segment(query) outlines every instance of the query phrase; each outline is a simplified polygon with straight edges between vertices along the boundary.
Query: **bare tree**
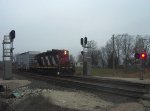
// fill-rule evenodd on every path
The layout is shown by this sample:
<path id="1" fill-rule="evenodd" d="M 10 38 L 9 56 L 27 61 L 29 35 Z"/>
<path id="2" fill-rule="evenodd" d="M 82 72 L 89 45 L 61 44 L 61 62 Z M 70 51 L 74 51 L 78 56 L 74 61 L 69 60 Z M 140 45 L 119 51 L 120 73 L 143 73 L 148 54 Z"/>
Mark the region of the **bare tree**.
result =
<path id="1" fill-rule="evenodd" d="M 107 64 L 109 68 L 113 68 L 113 58 L 114 60 L 115 63 L 114 64 L 116 67 L 118 63 L 117 60 L 116 52 L 115 49 L 116 51 L 115 46 L 113 50 L 113 39 L 111 38 L 107 43 L 105 47 L 107 58 Z M 114 40 L 114 42 L 115 42 L 115 41 Z M 114 54 L 113 55 L 113 53 L 114 53 Z M 115 57 L 113 57 L 113 56 L 114 56 Z"/>
<path id="2" fill-rule="evenodd" d="M 79 54 L 78 54 L 77 58 L 77 62 L 83 62 L 83 58 L 81 53 Z"/>
<path id="3" fill-rule="evenodd" d="M 114 49 L 115 55 L 114 53 L 115 59 L 115 66 L 119 66 L 119 64 L 123 64 L 125 67 L 126 70 L 128 66 L 129 65 L 133 65 L 135 61 L 134 56 L 135 52 L 140 53 L 143 51 L 146 51 L 150 56 L 150 36 L 135 35 L 123 34 L 116 34 L 114 40 Z M 112 38 L 106 43 L 105 47 L 100 48 L 98 53 L 95 54 L 98 54 L 99 63 L 101 67 L 105 67 L 107 66 L 112 67 L 113 55 L 112 57 L 113 51 L 113 43 Z M 149 65 L 150 63 L 150 57 L 148 57 Z M 94 52 L 96 48 L 93 48 L 91 52 L 93 53 L 93 49 L 94 49 Z M 96 56 L 95 58 L 97 58 Z"/>
<path id="4" fill-rule="evenodd" d="M 101 47 L 99 50 L 99 59 L 98 57 L 99 61 L 99 65 L 104 68 L 105 66 L 106 68 L 108 64 L 107 61 L 108 58 L 105 47 Z"/>
<path id="5" fill-rule="evenodd" d="M 69 56 L 71 62 L 74 63 L 75 63 L 75 57 L 72 55 Z"/>
<path id="6" fill-rule="evenodd" d="M 122 37 L 124 36 L 117 34 L 119 35 L 115 35 L 115 44 L 114 42 L 115 46 L 115 53 L 117 57 L 117 64 L 118 62 L 117 67 L 118 67 L 120 63 L 120 61 L 121 57 L 120 59 L 121 51 L 121 46 L 122 42 L 121 44 L 122 40 Z"/>
<path id="7" fill-rule="evenodd" d="M 142 52 L 143 50 L 147 52 L 149 52 L 150 46 L 150 36 L 145 36 L 137 35 L 136 37 L 135 48 L 135 52 Z"/>
<path id="8" fill-rule="evenodd" d="M 126 67 L 130 64 L 128 63 L 132 64 L 132 63 L 130 59 L 130 55 L 132 54 L 134 46 L 134 39 L 131 35 L 125 34 L 121 35 L 123 36 L 122 40 L 121 44 L 122 43 L 121 45 L 122 49 L 122 58 L 124 62 L 125 68 L 126 69 L 128 68 Z"/>
<path id="9" fill-rule="evenodd" d="M 92 66 L 98 66 L 98 62 L 99 54 L 100 53 L 97 47 L 97 41 L 96 43 L 93 39 L 91 42 L 90 40 L 89 46 L 90 44 L 90 48 L 88 48 L 87 53 L 90 58 L 91 56 L 91 62 Z"/>

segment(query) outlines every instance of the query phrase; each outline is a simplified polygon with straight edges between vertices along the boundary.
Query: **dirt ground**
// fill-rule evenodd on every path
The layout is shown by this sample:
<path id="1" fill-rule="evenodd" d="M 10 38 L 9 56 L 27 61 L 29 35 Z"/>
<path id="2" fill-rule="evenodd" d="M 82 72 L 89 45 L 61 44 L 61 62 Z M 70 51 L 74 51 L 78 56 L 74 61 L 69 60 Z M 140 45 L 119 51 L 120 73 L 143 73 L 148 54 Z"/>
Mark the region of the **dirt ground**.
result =
<path id="1" fill-rule="evenodd" d="M 65 91 L 64 92 L 60 91 L 45 91 L 44 89 L 44 93 L 42 90 L 42 94 L 36 96 L 32 96 L 27 98 L 18 104 L 15 109 L 17 110 L 15 111 L 34 111 L 32 110 L 41 111 L 145 111 L 143 105 L 136 102 L 132 102 L 117 104 L 116 105 L 111 102 L 108 102 L 102 99 L 100 99 L 95 96 L 90 94 L 86 94 L 82 92 L 69 92 L 69 93 Z"/>
<path id="2" fill-rule="evenodd" d="M 145 109 L 143 105 L 137 100 L 125 97 L 110 94 L 102 93 L 96 93 L 98 92 L 93 93 L 92 91 L 83 91 L 74 89 L 66 88 L 50 84 L 45 82 L 34 80 L 20 76 L 16 76 L 14 79 L 16 80 L 5 81 L 10 88 L 11 86 L 11 91 L 19 91 L 20 95 L 19 97 L 14 98 L 7 96 L 7 98 L 5 98 L 5 96 L 0 95 L 0 111 L 145 111 Z"/>

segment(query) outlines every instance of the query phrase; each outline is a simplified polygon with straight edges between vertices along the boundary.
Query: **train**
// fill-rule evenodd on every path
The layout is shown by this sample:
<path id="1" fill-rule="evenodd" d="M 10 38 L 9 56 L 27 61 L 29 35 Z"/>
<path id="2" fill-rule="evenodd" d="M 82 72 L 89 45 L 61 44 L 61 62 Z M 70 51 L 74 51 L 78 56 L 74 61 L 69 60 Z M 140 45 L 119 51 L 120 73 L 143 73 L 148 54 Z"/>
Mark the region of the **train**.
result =
<path id="1" fill-rule="evenodd" d="M 53 49 L 51 50 L 47 50 L 46 52 L 42 52 L 42 53 L 38 51 L 30 51 L 26 52 L 16 55 L 16 66 L 17 70 L 24 71 L 34 72 L 43 74 L 54 75 L 66 76 L 70 76 L 74 75 L 75 71 L 75 64 L 70 60 L 69 55 L 69 51 L 67 50 L 62 49 L 62 50 L 57 49 Z"/>

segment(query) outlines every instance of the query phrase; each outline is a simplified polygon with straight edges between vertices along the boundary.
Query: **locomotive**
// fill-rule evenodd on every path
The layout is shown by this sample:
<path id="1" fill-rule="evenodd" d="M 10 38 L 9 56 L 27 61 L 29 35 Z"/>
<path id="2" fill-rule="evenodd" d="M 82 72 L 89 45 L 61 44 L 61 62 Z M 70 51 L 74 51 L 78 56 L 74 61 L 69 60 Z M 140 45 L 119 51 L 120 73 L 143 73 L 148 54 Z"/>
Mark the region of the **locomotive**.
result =
<path id="1" fill-rule="evenodd" d="M 67 50 L 63 50 L 53 49 L 45 52 L 40 53 L 40 52 L 35 51 L 31 51 L 27 52 L 17 55 L 16 59 L 17 67 L 20 71 L 21 70 L 33 72 L 37 72 L 45 74 L 54 75 L 60 75 L 65 76 L 63 75 L 72 76 L 75 72 L 75 64 L 69 58 L 69 51 Z"/>

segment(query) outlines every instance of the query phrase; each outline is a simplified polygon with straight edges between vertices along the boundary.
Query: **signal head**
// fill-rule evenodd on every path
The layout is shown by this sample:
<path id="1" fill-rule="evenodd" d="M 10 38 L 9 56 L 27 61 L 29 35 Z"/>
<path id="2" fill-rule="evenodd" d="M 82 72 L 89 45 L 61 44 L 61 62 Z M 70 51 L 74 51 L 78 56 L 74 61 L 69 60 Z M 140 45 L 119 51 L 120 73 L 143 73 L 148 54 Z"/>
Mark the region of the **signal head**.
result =
<path id="1" fill-rule="evenodd" d="M 146 60 L 147 58 L 147 53 L 146 52 L 142 52 L 140 55 L 140 57 L 142 60 Z"/>
<path id="2" fill-rule="evenodd" d="M 15 31 L 13 30 L 9 33 L 10 41 L 12 42 L 14 40 L 15 36 Z"/>
<path id="3" fill-rule="evenodd" d="M 136 58 L 134 59 L 140 59 L 140 54 L 139 53 L 135 53 L 134 57 Z"/>
<path id="4" fill-rule="evenodd" d="M 81 37 L 81 44 L 83 47 L 84 42 L 83 44 L 84 40 L 83 37 L 82 39 Z"/>
<path id="5" fill-rule="evenodd" d="M 87 37 L 84 38 L 84 43 L 87 44 Z"/>

